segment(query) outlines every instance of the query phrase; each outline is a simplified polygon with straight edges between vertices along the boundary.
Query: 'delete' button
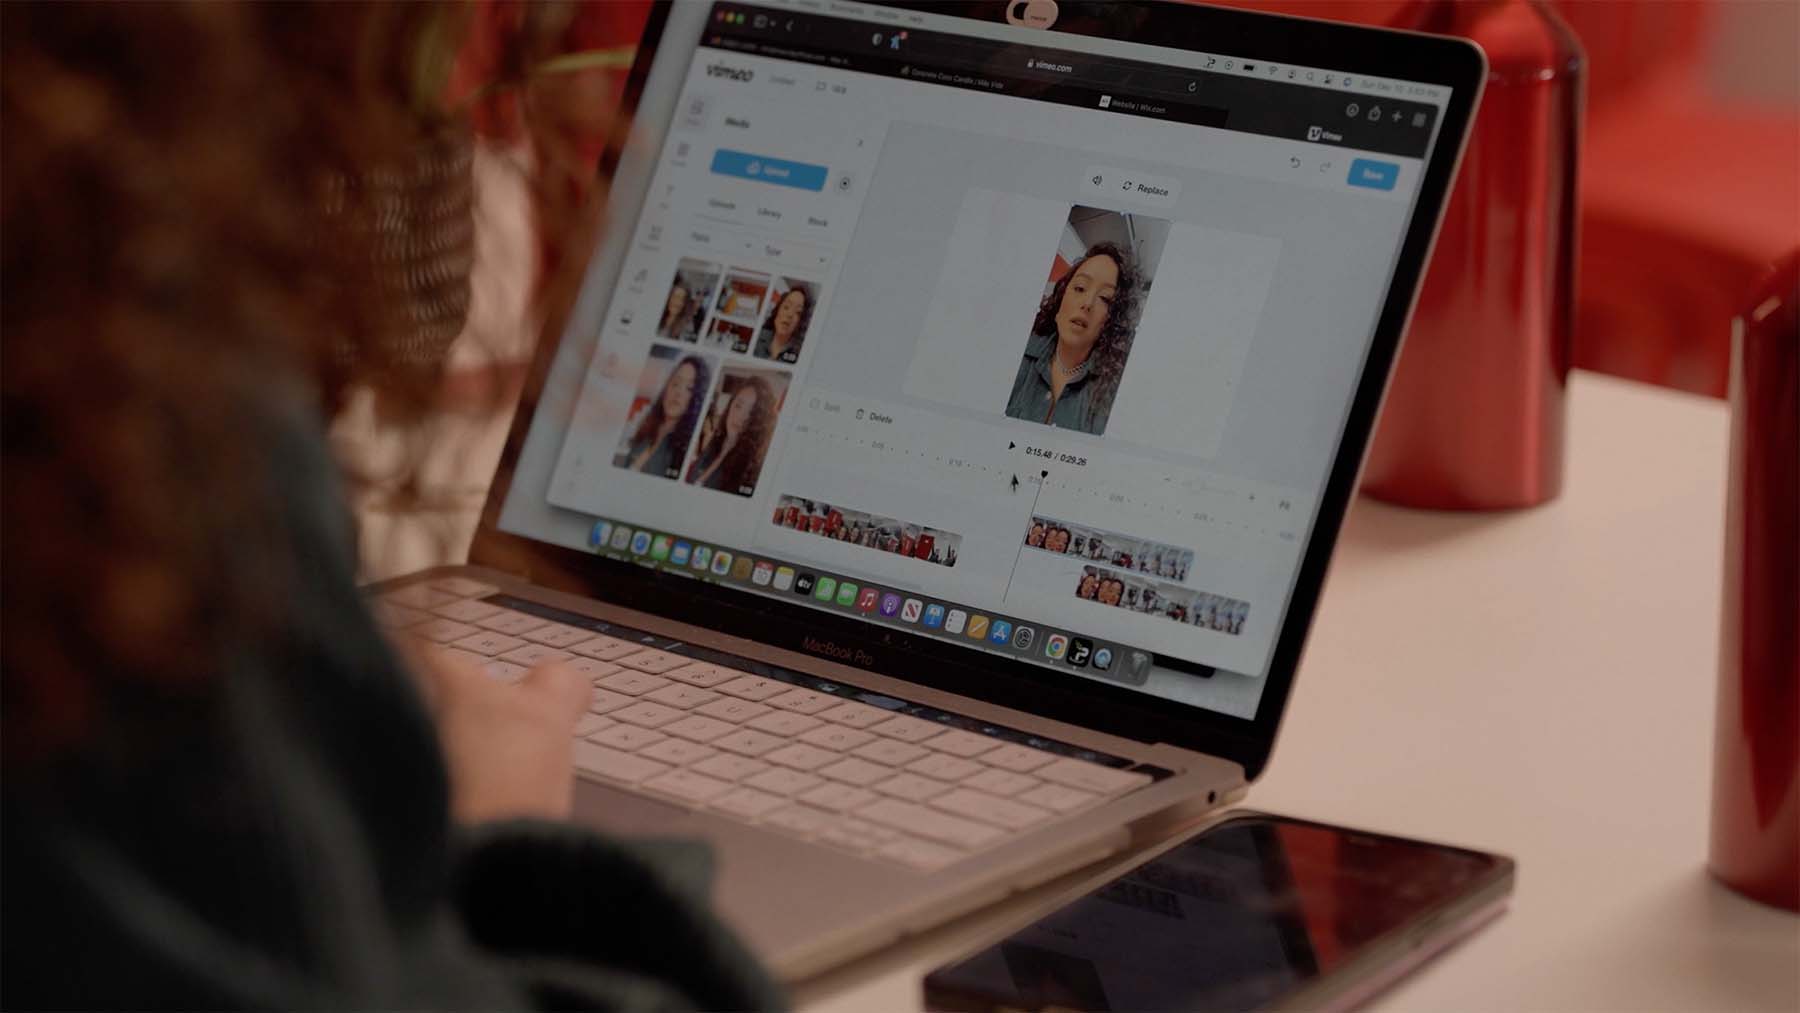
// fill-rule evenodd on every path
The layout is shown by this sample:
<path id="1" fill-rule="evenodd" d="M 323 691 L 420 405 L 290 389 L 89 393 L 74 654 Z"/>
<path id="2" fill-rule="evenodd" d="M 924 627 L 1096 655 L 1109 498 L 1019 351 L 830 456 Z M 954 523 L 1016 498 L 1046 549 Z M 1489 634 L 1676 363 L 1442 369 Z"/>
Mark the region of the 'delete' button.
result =
<path id="1" fill-rule="evenodd" d="M 1351 185 L 1382 190 L 1391 190 L 1395 187 L 1399 168 L 1397 164 L 1358 158 L 1353 161 L 1350 167 L 1347 182 Z"/>
<path id="2" fill-rule="evenodd" d="M 712 159 L 711 173 L 754 180 L 813 191 L 822 191 L 829 171 L 823 166 L 796 162 L 719 148 Z"/>

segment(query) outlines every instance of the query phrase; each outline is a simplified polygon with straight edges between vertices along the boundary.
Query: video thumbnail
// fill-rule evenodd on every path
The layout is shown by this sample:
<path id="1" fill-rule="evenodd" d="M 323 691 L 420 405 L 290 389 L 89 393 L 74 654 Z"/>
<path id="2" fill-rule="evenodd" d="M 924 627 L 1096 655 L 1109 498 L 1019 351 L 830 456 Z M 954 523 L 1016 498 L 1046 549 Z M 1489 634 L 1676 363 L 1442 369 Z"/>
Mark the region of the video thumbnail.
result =
<path id="1" fill-rule="evenodd" d="M 717 265 L 693 258 L 684 258 L 679 263 L 655 332 L 658 337 L 692 343 L 698 340 L 706 313 L 721 274 Z"/>
<path id="2" fill-rule="evenodd" d="M 956 566 L 962 540 L 961 535 L 791 495 L 784 495 L 778 500 L 772 519 L 776 525 L 826 538 L 948 567 Z"/>
<path id="3" fill-rule="evenodd" d="M 777 277 L 763 322 L 756 339 L 753 353 L 756 357 L 786 363 L 797 362 L 818 298 L 818 286 L 813 283 L 785 277 Z"/>
<path id="4" fill-rule="evenodd" d="M 614 466 L 669 478 L 679 478 L 689 444 L 700 422 L 702 406 L 714 372 L 712 359 L 668 346 L 654 345 L 648 354 L 613 462 Z"/>
<path id="5" fill-rule="evenodd" d="M 718 386 L 701 426 L 701 432 L 685 479 L 686 483 L 744 496 L 752 495 L 769 448 L 791 376 L 783 371 L 728 366 L 723 369 Z"/>
<path id="6" fill-rule="evenodd" d="M 1097 435 L 1104 434 L 1133 343 L 1141 309 L 1146 300 L 1171 226 L 1167 220 L 1076 205 L 1070 210 L 1006 405 L 1006 416 Z"/>
<path id="7" fill-rule="evenodd" d="M 770 275 L 734 267 L 727 272 L 723 285 L 720 289 L 715 309 L 718 315 L 742 324 L 752 329 L 757 325 L 762 304 L 770 285 Z"/>
<path id="8" fill-rule="evenodd" d="M 1149 615 L 1156 615 L 1182 623 L 1234 635 L 1240 634 L 1250 605 L 1244 601 L 1157 582 L 1132 574 L 1113 571 L 1094 566 L 1084 566 L 1075 589 L 1075 596 L 1081 599 Z"/>
<path id="9" fill-rule="evenodd" d="M 1059 554 L 1071 555 L 1115 568 L 1179 582 L 1185 581 L 1194 561 L 1193 550 L 1149 541 L 1043 516 L 1033 516 L 1025 534 L 1024 543 L 1026 547 Z"/>

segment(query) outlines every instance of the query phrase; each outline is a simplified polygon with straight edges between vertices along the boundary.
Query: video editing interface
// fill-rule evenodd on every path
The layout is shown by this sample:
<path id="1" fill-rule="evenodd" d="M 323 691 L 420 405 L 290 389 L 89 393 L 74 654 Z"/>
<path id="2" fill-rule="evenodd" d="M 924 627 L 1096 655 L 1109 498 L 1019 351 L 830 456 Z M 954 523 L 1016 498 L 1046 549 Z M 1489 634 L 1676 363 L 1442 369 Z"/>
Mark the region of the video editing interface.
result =
<path id="1" fill-rule="evenodd" d="M 832 1 L 675 6 L 614 189 L 614 221 L 553 364 L 499 521 L 504 530 L 854 616 L 1244 718 L 1252 717 L 1448 91 L 1429 86 Z"/>

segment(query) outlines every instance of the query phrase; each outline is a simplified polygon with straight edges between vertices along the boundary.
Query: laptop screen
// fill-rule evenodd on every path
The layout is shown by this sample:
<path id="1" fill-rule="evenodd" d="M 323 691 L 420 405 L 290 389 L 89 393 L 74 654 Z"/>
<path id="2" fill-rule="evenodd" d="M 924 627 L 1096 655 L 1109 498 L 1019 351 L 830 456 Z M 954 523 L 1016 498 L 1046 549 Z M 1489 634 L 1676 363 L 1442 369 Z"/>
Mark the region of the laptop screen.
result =
<path id="1" fill-rule="evenodd" d="M 671 12 L 613 188 L 608 229 L 551 366 L 498 521 L 501 530 L 1035 664 L 1069 680 L 1099 680 L 1238 718 L 1253 717 L 1449 92 L 1445 87 L 842 2 L 677 4 Z"/>

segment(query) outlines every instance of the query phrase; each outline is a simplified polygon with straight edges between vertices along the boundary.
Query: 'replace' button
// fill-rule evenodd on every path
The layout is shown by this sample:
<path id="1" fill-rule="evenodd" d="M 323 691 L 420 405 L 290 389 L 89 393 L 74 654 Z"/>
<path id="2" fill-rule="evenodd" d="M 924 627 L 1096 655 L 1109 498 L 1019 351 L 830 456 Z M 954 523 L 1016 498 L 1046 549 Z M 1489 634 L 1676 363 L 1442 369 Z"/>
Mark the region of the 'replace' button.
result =
<path id="1" fill-rule="evenodd" d="M 715 174 L 759 181 L 813 191 L 822 191 L 826 183 L 828 171 L 825 166 L 797 162 L 726 149 L 717 149 L 711 164 L 711 172 Z"/>
<path id="2" fill-rule="evenodd" d="M 1350 185 L 1381 190 L 1391 190 L 1396 186 L 1399 168 L 1397 164 L 1367 159 L 1358 158 L 1353 161 L 1350 167 L 1347 181 Z"/>

